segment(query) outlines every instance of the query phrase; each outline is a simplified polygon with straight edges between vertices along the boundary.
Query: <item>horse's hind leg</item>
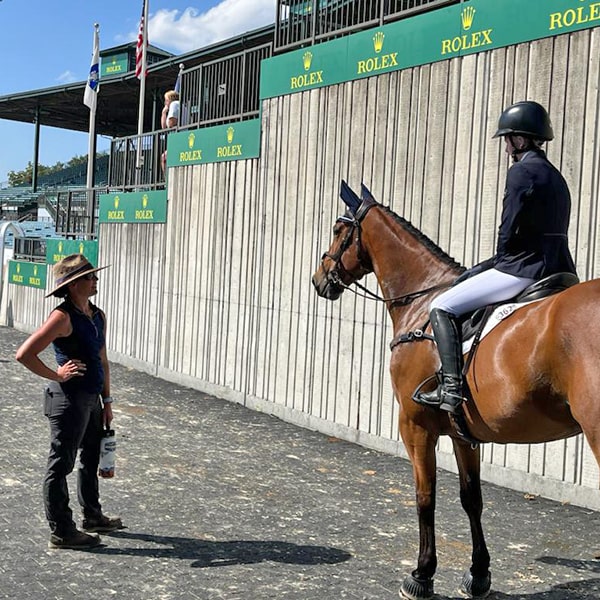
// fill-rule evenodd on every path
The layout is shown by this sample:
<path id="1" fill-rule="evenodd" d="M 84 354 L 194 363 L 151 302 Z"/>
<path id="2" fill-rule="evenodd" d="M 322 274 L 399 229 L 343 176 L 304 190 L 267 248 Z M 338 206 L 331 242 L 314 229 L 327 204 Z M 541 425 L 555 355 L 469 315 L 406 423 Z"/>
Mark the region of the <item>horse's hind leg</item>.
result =
<path id="1" fill-rule="evenodd" d="M 478 447 L 474 449 L 462 442 L 453 439 L 454 449 L 459 471 L 461 505 L 469 518 L 472 540 L 472 563 L 470 569 L 465 573 L 461 586 L 461 591 L 472 598 L 483 598 L 488 595 L 491 585 L 491 576 L 489 571 L 490 559 L 483 532 L 481 521 L 483 507 L 480 476 L 480 451 Z"/>
<path id="2" fill-rule="evenodd" d="M 600 390 L 600 376 L 595 365 L 587 362 L 588 355 L 581 358 L 579 370 L 574 370 L 569 393 L 569 402 L 571 413 L 579 425 L 593 453 L 597 463 L 600 468 L 600 404 L 598 400 L 598 390 Z"/>

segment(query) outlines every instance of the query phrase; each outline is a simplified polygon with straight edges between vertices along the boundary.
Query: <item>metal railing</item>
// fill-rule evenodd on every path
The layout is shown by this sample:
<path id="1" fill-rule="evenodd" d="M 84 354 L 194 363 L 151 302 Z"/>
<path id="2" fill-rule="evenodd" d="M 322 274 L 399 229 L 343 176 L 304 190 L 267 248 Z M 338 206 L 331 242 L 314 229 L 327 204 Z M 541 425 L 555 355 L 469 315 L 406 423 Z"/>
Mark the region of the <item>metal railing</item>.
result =
<path id="1" fill-rule="evenodd" d="M 204 125 L 217 124 L 254 117 L 258 115 L 260 106 L 259 97 L 260 61 L 272 55 L 272 43 L 259 46 L 216 60 L 207 62 L 182 72 L 182 91 L 180 101 L 180 127 L 195 127 Z"/>
<path id="2" fill-rule="evenodd" d="M 164 186 L 164 177 L 161 166 L 161 156 L 166 151 L 168 130 L 161 130 L 144 134 L 140 136 L 135 135 L 126 137 L 113 139 L 111 144 L 108 183 L 109 187 L 123 190 L 141 187 L 145 189 L 152 189 Z M 138 147 L 141 143 L 139 162 L 138 167 Z"/>
<path id="3" fill-rule="evenodd" d="M 107 192 L 106 188 L 98 188 L 88 189 L 82 188 L 57 192 L 54 212 L 56 216 L 55 221 L 56 232 L 67 238 L 88 239 L 95 239 L 98 231 L 98 217 L 99 195 Z"/>
<path id="4" fill-rule="evenodd" d="M 20 260 L 32 262 L 40 262 L 45 263 L 46 259 L 46 245 L 47 239 L 41 238 L 15 237 L 14 240 L 13 256 L 15 260 Z"/>
<path id="5" fill-rule="evenodd" d="M 458 3 L 465 0 L 277 0 L 277 16 L 275 36 L 275 52 L 280 52 L 308 45 L 371 27 L 381 26 L 385 23 L 444 6 Z"/>
<path id="6" fill-rule="evenodd" d="M 260 108 L 259 88 L 261 60 L 272 56 L 272 44 L 268 43 L 182 71 L 180 103 L 179 130 L 220 124 L 258 117 Z M 146 190 L 164 187 L 165 179 L 161 164 L 161 158 L 167 147 L 167 137 L 170 130 L 159 130 L 143 134 L 113 139 L 111 143 L 108 182 L 110 188 L 126 191 L 142 188 Z M 138 147 L 141 143 L 140 162 L 138 167 Z"/>

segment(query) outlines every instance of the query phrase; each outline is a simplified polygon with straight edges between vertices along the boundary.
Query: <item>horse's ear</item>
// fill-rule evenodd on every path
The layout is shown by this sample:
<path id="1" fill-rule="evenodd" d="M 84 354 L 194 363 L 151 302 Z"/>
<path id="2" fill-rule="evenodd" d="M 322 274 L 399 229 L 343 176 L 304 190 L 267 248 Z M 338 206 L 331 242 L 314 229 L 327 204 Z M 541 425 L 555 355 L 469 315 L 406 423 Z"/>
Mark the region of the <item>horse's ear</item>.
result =
<path id="1" fill-rule="evenodd" d="M 361 183 L 361 197 L 363 201 L 371 201 L 375 202 L 375 200 L 370 191 L 364 184 L 365 183 Z"/>
<path id="2" fill-rule="evenodd" d="M 361 204 L 361 200 L 348 185 L 343 179 L 341 183 L 340 196 L 342 200 L 350 210 L 354 215 Z"/>

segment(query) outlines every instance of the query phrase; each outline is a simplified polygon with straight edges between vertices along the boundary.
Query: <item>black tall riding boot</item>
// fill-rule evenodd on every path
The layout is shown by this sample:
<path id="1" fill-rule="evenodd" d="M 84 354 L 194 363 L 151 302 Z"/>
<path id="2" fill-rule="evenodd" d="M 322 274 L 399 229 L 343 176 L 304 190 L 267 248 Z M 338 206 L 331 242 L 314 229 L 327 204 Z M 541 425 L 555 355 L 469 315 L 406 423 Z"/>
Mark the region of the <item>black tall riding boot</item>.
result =
<path id="1" fill-rule="evenodd" d="M 433 309 L 430 314 L 430 319 L 442 366 L 442 383 L 434 392 L 419 393 L 415 400 L 420 403 L 436 407 L 454 414 L 458 414 L 463 400 L 463 380 L 462 375 L 463 361 L 461 337 L 456 324 L 454 317 L 441 309 Z"/>

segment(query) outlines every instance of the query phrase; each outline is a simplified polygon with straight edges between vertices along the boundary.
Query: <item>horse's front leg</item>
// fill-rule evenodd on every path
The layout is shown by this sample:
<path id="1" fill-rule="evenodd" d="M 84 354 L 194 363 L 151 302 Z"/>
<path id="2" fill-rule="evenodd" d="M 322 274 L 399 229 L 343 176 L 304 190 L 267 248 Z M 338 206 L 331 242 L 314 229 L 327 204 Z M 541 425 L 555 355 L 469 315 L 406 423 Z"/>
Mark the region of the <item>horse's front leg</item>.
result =
<path id="1" fill-rule="evenodd" d="M 427 600 L 433 597 L 433 579 L 437 566 L 437 558 L 435 538 L 436 471 L 435 445 L 437 438 L 429 433 L 414 426 L 405 426 L 401 425 L 402 437 L 413 466 L 413 471 L 415 480 L 420 542 L 417 568 L 408 576 L 403 581 L 400 592 L 403 597 L 412 600 Z"/>
<path id="2" fill-rule="evenodd" d="M 491 575 L 489 571 L 490 559 L 484 536 L 481 520 L 483 507 L 480 476 L 480 452 L 479 447 L 475 448 L 453 439 L 454 449 L 459 471 L 461 505 L 469 518 L 472 540 L 472 563 L 470 569 L 465 573 L 460 590 L 470 598 L 484 598 L 488 595 L 491 585 Z"/>

